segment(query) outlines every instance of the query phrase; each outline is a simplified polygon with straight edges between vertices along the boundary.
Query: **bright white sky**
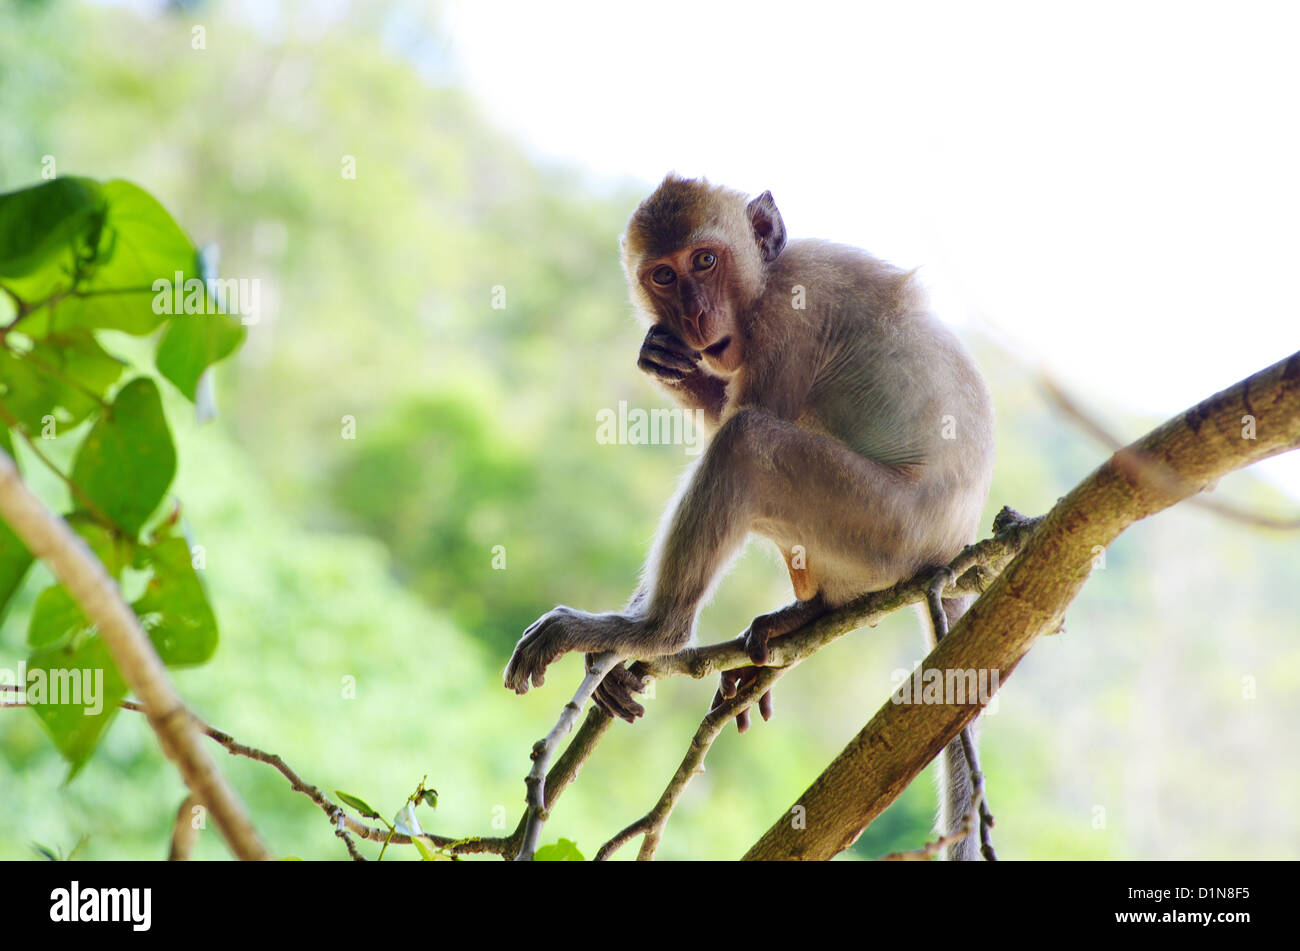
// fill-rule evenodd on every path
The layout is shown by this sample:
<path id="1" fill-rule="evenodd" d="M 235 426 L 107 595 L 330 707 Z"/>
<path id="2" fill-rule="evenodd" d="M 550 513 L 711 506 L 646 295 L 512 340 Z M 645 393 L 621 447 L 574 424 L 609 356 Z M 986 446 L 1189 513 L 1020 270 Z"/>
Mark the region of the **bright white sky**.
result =
<path id="1" fill-rule="evenodd" d="M 791 233 L 855 243 L 902 266 L 922 266 L 942 316 L 957 325 L 983 314 L 1011 344 L 1096 405 L 1166 416 L 1300 348 L 1300 4 L 835 2 L 796 0 L 768 3 L 459 0 L 448 5 L 452 50 L 461 71 L 496 123 L 537 155 L 583 166 L 604 180 L 657 182 L 667 169 L 702 175 L 751 192 L 772 189 Z M 1300 496 L 1300 459 L 1283 459 L 1260 467 Z"/>

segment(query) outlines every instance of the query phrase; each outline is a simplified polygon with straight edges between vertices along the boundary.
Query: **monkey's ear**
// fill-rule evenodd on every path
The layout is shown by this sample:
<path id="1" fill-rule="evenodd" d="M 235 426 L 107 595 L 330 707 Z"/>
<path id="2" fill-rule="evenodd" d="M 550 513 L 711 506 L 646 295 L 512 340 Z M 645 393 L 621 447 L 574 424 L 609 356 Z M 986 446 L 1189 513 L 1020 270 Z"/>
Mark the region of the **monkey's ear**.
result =
<path id="1" fill-rule="evenodd" d="M 777 258 L 786 243 L 786 232 L 783 220 L 770 191 L 766 191 L 748 203 L 747 211 L 761 255 L 764 261 L 769 263 Z"/>

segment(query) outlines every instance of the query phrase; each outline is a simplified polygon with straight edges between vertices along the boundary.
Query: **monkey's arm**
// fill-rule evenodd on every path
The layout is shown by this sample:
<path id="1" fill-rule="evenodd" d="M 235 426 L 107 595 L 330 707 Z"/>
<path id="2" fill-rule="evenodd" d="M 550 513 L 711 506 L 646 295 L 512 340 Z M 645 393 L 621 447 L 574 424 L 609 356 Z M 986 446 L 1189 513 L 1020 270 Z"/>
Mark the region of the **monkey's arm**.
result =
<path id="1" fill-rule="evenodd" d="M 704 411 L 709 422 L 714 425 L 718 423 L 726 403 L 726 381 L 701 367 L 701 353 L 691 348 L 663 325 L 654 325 L 648 332 L 643 342 L 638 359 L 638 367 L 667 390 L 680 405 L 687 409 Z"/>

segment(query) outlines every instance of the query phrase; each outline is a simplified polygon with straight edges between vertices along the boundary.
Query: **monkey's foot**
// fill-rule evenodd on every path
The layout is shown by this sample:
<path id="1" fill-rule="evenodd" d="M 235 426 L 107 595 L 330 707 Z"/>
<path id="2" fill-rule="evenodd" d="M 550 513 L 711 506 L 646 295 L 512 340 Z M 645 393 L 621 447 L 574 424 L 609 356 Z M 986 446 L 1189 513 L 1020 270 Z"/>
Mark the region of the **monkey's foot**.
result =
<path id="1" fill-rule="evenodd" d="M 633 694 L 644 692 L 648 687 L 644 663 L 637 662 L 627 666 L 620 665 L 613 668 L 597 688 L 593 696 L 594 702 L 609 715 L 622 719 L 630 723 L 645 713 L 644 707 L 633 698 Z M 588 670 L 590 665 L 592 655 L 588 655 Z"/>
<path id="2" fill-rule="evenodd" d="M 740 690 L 747 688 L 757 677 L 763 668 L 754 666 L 722 671 L 721 676 L 721 684 L 713 699 L 710 710 L 717 709 L 724 701 L 734 698 Z M 763 694 L 758 703 L 759 711 L 764 721 L 770 720 L 772 713 L 772 699 L 770 690 Z M 736 715 L 735 720 L 738 732 L 746 732 L 750 724 L 748 708 Z"/>

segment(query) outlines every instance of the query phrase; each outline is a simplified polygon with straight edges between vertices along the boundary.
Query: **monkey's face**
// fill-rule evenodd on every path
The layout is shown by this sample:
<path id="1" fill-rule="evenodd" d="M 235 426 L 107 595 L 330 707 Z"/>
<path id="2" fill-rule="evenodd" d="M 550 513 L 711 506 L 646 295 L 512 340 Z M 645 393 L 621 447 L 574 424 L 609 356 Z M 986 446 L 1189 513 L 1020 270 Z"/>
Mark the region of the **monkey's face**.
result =
<path id="1" fill-rule="evenodd" d="M 741 349 L 736 317 L 735 295 L 730 292 L 728 278 L 731 251 L 724 243 L 704 241 L 649 261 L 639 270 L 639 278 L 662 321 L 689 346 L 703 353 L 705 360 L 720 370 L 732 370 L 739 366 Z"/>

